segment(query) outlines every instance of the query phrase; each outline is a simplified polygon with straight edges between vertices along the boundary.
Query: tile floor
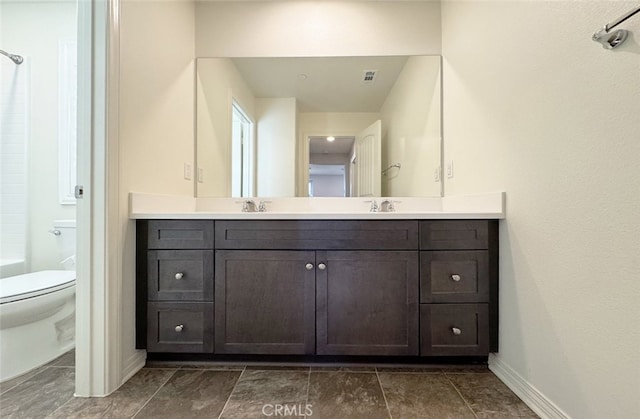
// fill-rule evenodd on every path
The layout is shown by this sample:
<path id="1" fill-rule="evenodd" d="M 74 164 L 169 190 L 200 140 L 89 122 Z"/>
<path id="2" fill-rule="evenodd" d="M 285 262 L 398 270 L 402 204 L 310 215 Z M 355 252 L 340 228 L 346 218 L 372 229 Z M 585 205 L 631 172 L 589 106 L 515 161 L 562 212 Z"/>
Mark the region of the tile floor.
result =
<path id="1" fill-rule="evenodd" d="M 303 417 L 336 419 L 469 418 L 538 418 L 535 414 L 485 367 L 455 368 L 428 367 L 420 368 L 374 367 L 280 367 L 253 365 L 242 366 L 164 363 L 149 364 L 109 397 L 101 398 L 74 398 L 74 353 L 69 353 L 47 365 L 16 379 L 0 384 L 0 418 L 180 418 L 209 418 L 242 419 L 276 417 Z"/>

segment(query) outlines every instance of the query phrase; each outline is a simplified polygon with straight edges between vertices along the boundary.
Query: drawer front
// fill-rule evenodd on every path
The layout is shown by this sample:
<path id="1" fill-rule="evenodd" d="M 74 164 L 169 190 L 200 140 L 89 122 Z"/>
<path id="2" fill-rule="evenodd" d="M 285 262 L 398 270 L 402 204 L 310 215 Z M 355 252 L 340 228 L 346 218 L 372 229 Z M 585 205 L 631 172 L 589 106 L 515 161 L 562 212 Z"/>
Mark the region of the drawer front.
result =
<path id="1" fill-rule="evenodd" d="M 147 351 L 152 352 L 179 352 L 202 353 L 213 353 L 213 303 L 197 303 L 187 302 L 163 303 L 151 302 L 148 304 L 147 319 Z"/>
<path id="2" fill-rule="evenodd" d="M 430 252 L 420 252 L 420 303 L 426 303 L 489 302 L 489 256 L 488 251 L 432 251 Z"/>
<path id="3" fill-rule="evenodd" d="M 212 250 L 159 250 L 147 252 L 148 268 L 148 299 L 154 301 L 179 300 L 202 301 L 213 301 L 214 273 L 214 258 Z"/>
<path id="4" fill-rule="evenodd" d="M 214 225 L 214 221 L 182 220 L 150 220 L 148 223 L 148 249 L 213 249 L 214 237 L 213 233 Z"/>
<path id="5" fill-rule="evenodd" d="M 488 304 L 421 304 L 420 308 L 421 324 L 421 356 L 487 356 L 489 352 Z"/>
<path id="6" fill-rule="evenodd" d="M 386 220 L 364 221 L 359 220 L 347 221 L 318 220 L 282 221 L 277 220 L 257 221 L 246 221 L 216 221 L 216 249 L 276 249 L 299 250 L 329 250 L 333 249 L 356 250 L 416 250 L 418 245 L 418 222 L 414 220 Z"/>
<path id="7" fill-rule="evenodd" d="M 489 245 L 489 220 L 452 220 L 440 221 L 422 221 L 420 224 L 420 246 L 421 250 L 455 250 L 460 249 L 465 250 L 488 249 Z"/>

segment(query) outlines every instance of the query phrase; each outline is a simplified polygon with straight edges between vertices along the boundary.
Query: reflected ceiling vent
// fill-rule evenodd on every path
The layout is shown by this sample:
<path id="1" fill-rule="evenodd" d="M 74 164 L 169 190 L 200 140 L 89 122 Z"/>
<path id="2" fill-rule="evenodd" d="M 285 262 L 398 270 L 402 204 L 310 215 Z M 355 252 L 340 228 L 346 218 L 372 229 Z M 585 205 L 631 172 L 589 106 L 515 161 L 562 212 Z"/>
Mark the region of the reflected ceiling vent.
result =
<path id="1" fill-rule="evenodd" d="M 377 74 L 378 70 L 363 70 L 363 75 L 361 80 L 362 84 L 373 84 L 375 81 Z"/>

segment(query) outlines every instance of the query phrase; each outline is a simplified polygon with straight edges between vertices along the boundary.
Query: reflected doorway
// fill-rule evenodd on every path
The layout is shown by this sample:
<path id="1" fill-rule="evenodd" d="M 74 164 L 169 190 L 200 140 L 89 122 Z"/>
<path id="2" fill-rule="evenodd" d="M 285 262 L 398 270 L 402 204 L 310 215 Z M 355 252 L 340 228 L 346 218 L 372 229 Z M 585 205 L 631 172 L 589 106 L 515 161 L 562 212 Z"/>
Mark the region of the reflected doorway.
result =
<path id="1" fill-rule="evenodd" d="M 232 139 L 231 143 L 232 173 L 232 197 L 250 197 L 255 195 L 255 187 L 254 176 L 255 172 L 254 157 L 253 125 L 246 112 L 234 100 L 232 108 Z"/>
<path id="2" fill-rule="evenodd" d="M 352 181 L 351 162 L 353 158 L 355 137 L 351 136 L 332 137 L 322 136 L 311 136 L 309 139 L 309 197 L 347 197 L 351 196 L 351 186 Z"/>

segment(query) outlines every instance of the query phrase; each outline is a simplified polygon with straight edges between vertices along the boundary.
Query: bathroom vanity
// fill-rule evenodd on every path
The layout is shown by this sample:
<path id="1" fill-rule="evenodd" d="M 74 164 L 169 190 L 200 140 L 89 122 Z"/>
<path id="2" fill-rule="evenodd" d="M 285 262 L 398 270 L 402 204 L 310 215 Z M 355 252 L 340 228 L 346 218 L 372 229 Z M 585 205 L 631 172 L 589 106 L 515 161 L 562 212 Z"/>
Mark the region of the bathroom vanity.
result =
<path id="1" fill-rule="evenodd" d="M 484 357 L 498 350 L 498 218 L 469 219 L 470 213 L 457 219 L 436 214 L 410 218 L 411 214 L 382 214 L 377 218 L 364 213 L 359 220 L 353 214 L 346 219 L 316 215 L 271 214 L 267 216 L 240 214 L 197 215 L 190 219 L 183 213 L 178 217 L 161 218 L 163 214 L 137 215 L 137 347 L 152 353 L 210 354 L 211 360 L 220 355 L 302 355 L 417 357 L 452 356 Z"/>

